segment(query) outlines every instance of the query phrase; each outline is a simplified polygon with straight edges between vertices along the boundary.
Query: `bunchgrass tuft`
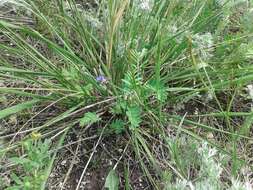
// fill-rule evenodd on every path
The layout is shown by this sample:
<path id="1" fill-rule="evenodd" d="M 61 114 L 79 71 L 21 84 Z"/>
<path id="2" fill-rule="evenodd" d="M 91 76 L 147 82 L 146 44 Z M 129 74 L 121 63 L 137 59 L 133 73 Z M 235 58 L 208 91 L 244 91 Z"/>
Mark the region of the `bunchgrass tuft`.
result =
<path id="1" fill-rule="evenodd" d="M 4 11 L 0 18 L 0 144 L 0 170 L 4 178 L 12 175 L 9 189 L 50 189 L 52 185 L 48 179 L 56 163 L 58 151 L 73 144 L 69 140 L 74 134 L 79 138 L 85 136 L 99 137 L 92 145 L 82 173 L 74 180 L 79 182 L 71 189 L 79 188 L 87 169 L 97 167 L 103 170 L 103 164 L 97 165 L 91 161 L 95 155 L 101 153 L 97 149 L 103 138 L 120 139 L 121 143 L 115 144 L 111 143 L 109 150 L 115 152 L 120 149 L 121 153 L 115 158 L 116 162 L 106 178 L 102 183 L 109 189 L 139 189 L 130 173 L 135 170 L 129 162 L 137 163 L 145 182 L 142 188 L 157 189 L 250 189 L 252 145 L 252 106 L 253 56 L 252 1 L 244 0 L 237 1 L 205 0 L 103 0 L 86 2 L 70 0 L 17 0 L 0 3 L 0 10 L 12 8 L 13 12 Z M 60 184 L 64 184 L 71 175 L 73 164 Z M 249 165 L 248 174 L 242 174 L 242 169 Z M 30 149 L 23 147 L 28 141 Z M 116 146 L 126 147 L 122 150 Z M 19 16 L 26 19 L 20 21 Z M 250 175 L 246 180 L 245 175 Z"/>

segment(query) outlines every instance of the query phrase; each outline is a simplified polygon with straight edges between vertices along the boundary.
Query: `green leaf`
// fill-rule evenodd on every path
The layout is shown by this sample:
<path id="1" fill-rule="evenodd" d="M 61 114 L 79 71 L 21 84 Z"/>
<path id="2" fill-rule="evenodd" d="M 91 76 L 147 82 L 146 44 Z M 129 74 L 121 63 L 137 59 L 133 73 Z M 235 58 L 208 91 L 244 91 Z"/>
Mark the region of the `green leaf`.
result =
<path id="1" fill-rule="evenodd" d="M 10 161 L 16 164 L 25 164 L 30 162 L 32 161 L 26 158 L 17 157 L 13 157 L 9 159 L 11 160 Z"/>
<path id="2" fill-rule="evenodd" d="M 124 99 L 120 99 L 120 100 L 116 102 L 115 106 L 111 108 L 110 112 L 117 115 L 124 114 L 122 113 L 126 110 L 127 106 L 127 103 Z"/>
<path id="3" fill-rule="evenodd" d="M 33 105 L 39 102 L 39 100 L 34 100 L 30 101 L 23 103 L 10 107 L 7 108 L 0 111 L 0 119 L 2 119 L 12 114 L 18 113 L 19 112 L 25 109 L 31 108 Z"/>
<path id="4" fill-rule="evenodd" d="M 116 134 L 120 134 L 121 133 L 125 130 L 124 127 L 125 124 L 123 120 L 116 120 L 112 122 L 110 126 L 110 127 Z"/>
<path id="5" fill-rule="evenodd" d="M 42 190 L 46 189 L 46 185 L 49 177 L 54 165 L 58 151 L 55 151 L 45 171 L 46 172 L 42 174 L 43 178 L 43 179 L 40 189 Z M 62 135 L 58 141 L 56 145 L 56 150 L 59 150 L 62 145 L 63 144 L 67 134 L 68 134 L 68 132 L 71 126 L 69 126 Z"/>
<path id="6" fill-rule="evenodd" d="M 162 81 L 152 80 L 151 82 L 150 80 L 149 88 L 154 92 L 155 92 L 157 100 L 161 102 L 165 102 L 167 99 L 168 94 L 165 86 Z"/>
<path id="7" fill-rule="evenodd" d="M 110 190 L 118 190 L 119 184 L 119 180 L 118 176 L 113 168 L 109 173 L 107 177 L 106 176 L 105 188 L 108 188 Z"/>
<path id="8" fill-rule="evenodd" d="M 92 91 L 93 91 L 93 85 L 91 84 L 87 84 L 87 85 L 83 87 L 83 91 L 84 90 L 86 94 L 90 96 Z"/>
<path id="9" fill-rule="evenodd" d="M 62 74 L 66 80 L 73 80 L 78 79 L 78 73 L 76 69 L 75 71 L 75 69 L 71 67 L 70 69 L 63 68 L 62 70 Z"/>
<path id="10" fill-rule="evenodd" d="M 8 187 L 4 190 L 20 190 L 22 188 L 18 186 L 10 186 L 12 187 Z"/>
<path id="11" fill-rule="evenodd" d="M 14 173 L 11 173 L 11 178 L 16 184 L 20 185 L 24 184 L 23 183 L 19 177 Z"/>
<path id="12" fill-rule="evenodd" d="M 248 136 L 250 134 L 250 130 L 252 126 L 253 122 L 253 113 L 250 114 L 252 115 L 247 116 L 240 130 L 240 135 L 243 135 Z"/>
<path id="13" fill-rule="evenodd" d="M 13 94 L 24 97 L 28 97 L 36 99 L 50 100 L 50 99 L 52 100 L 51 96 L 44 96 L 40 95 L 27 92 L 22 91 L 24 90 L 12 88 L 8 87 L 4 88 L 6 87 L 0 87 L 0 93 L 9 94 Z"/>
<path id="14" fill-rule="evenodd" d="M 80 118 L 80 126 L 82 127 L 86 125 L 90 125 L 97 122 L 101 120 L 101 119 L 96 113 L 92 112 L 87 112 L 81 120 Z"/>
<path id="15" fill-rule="evenodd" d="M 139 107 L 135 106 L 133 107 L 128 107 L 126 114 L 128 118 L 128 119 L 131 124 L 130 128 L 133 129 L 137 128 L 137 126 L 138 128 L 141 122 L 141 109 Z"/>
<path id="16" fill-rule="evenodd" d="M 124 164 L 124 172 L 125 186 L 125 190 L 129 190 L 133 188 L 131 188 L 129 177 L 130 179 L 129 174 L 130 176 L 129 171 L 129 165 L 125 163 Z"/>

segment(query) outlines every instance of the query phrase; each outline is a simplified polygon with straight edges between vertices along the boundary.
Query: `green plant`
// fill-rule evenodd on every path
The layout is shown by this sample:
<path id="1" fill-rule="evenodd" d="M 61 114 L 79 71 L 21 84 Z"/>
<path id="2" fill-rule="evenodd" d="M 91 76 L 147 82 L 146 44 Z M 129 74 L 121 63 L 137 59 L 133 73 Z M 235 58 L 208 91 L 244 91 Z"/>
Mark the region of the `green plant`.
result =
<path id="1" fill-rule="evenodd" d="M 110 126 L 114 133 L 115 132 L 116 134 L 120 134 L 125 131 L 125 124 L 123 120 L 118 119 L 114 121 L 113 121 Z"/>
<path id="2" fill-rule="evenodd" d="M 0 20 L 0 30 L 6 43 L 0 43 L 0 79 L 5 81 L 6 86 L 0 88 L 0 93 L 4 96 L 10 94 L 16 98 L 15 104 L 0 110 L 0 119 L 4 120 L 14 114 L 20 119 L 24 110 L 28 110 L 32 117 L 20 128 L 24 134 L 38 131 L 46 139 L 57 131 L 60 133 L 69 128 L 79 129 L 81 135 L 87 128 L 83 127 L 99 122 L 99 126 L 109 126 L 113 131 L 113 137 L 125 134 L 131 141 L 132 148 L 149 183 L 156 189 L 161 188 L 159 181 L 162 174 L 159 160 L 160 156 L 154 148 L 159 141 L 165 150 L 174 160 L 177 168 L 173 174 L 183 177 L 187 176 L 186 167 L 191 163 L 183 164 L 179 148 L 180 142 L 164 146 L 171 131 L 178 137 L 183 133 L 194 139 L 207 142 L 221 152 L 230 157 L 234 177 L 238 175 L 240 165 L 248 162 L 238 155 L 238 141 L 247 145 L 251 139 L 248 129 L 251 123 L 251 111 L 236 109 L 236 101 L 241 98 L 243 87 L 252 82 L 252 31 L 248 24 L 252 6 L 245 0 L 239 1 L 196 0 L 190 2 L 186 0 L 156 0 L 101 0 L 88 9 L 72 0 L 54 0 L 41 6 L 42 1 L 20 0 L 10 2 L 22 11 L 26 10 L 31 14 L 36 22 L 33 26 L 20 25 L 4 20 Z M 47 114 L 43 122 L 33 125 L 32 120 L 38 118 L 42 112 L 46 112 L 51 108 L 60 108 L 52 114 Z M 1 151 L 6 153 L 20 146 L 20 142 L 12 142 Z M 1 138 L 12 137 L 19 133 L 19 128 Z M 212 142 L 207 138 L 210 133 L 218 137 Z M 239 120 L 246 120 L 242 131 Z M 96 131 L 100 129 L 95 125 L 91 125 Z M 21 129 L 30 126 L 26 131 Z M 243 10 L 243 15 L 237 10 Z M 185 184 L 183 179 L 180 186 Z"/>
<path id="3" fill-rule="evenodd" d="M 80 118 L 80 126 L 83 127 L 85 125 L 90 125 L 100 120 L 99 116 L 95 113 L 89 112 L 87 112 L 81 120 Z"/>
<path id="4" fill-rule="evenodd" d="M 105 187 L 109 189 L 110 190 L 118 190 L 119 188 L 119 180 L 117 175 L 115 171 L 115 170 L 112 169 L 108 174 L 106 178 L 105 185 Z"/>
<path id="5" fill-rule="evenodd" d="M 22 175 L 17 174 L 16 172 L 12 172 L 11 175 L 11 179 L 14 181 L 15 185 L 12 185 L 5 190 L 19 190 L 23 189 L 25 190 L 40 189 L 41 186 L 47 178 L 46 174 L 46 170 L 49 164 L 50 158 L 51 157 L 49 153 L 50 143 L 49 141 L 41 142 L 43 141 L 34 141 L 31 139 L 27 140 L 23 143 L 23 144 L 25 151 L 27 155 L 26 157 L 12 157 L 10 158 L 10 162 L 15 165 L 19 168 L 20 166 L 20 171 L 16 171 Z"/>
<path id="6" fill-rule="evenodd" d="M 197 157 L 196 157 L 199 162 L 199 168 L 200 168 L 197 174 L 196 180 L 193 182 L 189 181 L 186 179 L 178 179 L 177 178 L 176 183 L 170 184 L 172 183 L 166 183 L 165 188 L 166 189 L 173 189 L 177 190 L 186 189 L 194 189 L 199 190 L 210 189 L 214 190 L 225 189 L 232 189 L 237 190 L 242 189 L 244 190 L 251 189 L 251 185 L 247 179 L 244 183 L 237 180 L 231 179 L 230 180 L 232 181 L 232 185 L 228 185 L 224 183 L 222 183 L 221 174 L 223 170 L 223 163 L 222 159 L 224 159 L 224 157 L 220 155 L 217 155 L 217 151 L 213 148 L 208 147 L 206 143 L 202 143 L 204 144 L 200 145 L 197 151 Z M 187 150 L 191 155 L 192 151 Z"/>

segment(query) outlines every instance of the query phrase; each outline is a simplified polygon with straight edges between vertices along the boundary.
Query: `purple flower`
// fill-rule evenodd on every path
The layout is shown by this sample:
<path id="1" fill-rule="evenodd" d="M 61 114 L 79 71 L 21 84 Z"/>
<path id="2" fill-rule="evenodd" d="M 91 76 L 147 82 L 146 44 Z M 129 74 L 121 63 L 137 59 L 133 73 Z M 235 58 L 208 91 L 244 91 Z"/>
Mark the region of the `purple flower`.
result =
<path id="1" fill-rule="evenodd" d="M 101 75 L 99 76 L 97 76 L 96 79 L 99 83 L 106 83 L 107 80 L 105 76 Z"/>

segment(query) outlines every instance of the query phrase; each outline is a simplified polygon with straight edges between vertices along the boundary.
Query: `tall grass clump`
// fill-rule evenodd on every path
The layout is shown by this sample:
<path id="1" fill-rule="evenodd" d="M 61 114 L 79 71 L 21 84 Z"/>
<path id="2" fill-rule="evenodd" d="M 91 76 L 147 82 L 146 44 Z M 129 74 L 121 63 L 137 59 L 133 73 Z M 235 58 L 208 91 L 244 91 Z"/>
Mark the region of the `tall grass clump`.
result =
<path id="1" fill-rule="evenodd" d="M 15 22 L 15 19 L 0 19 L 1 42 L 0 47 L 0 86 L 1 104 L 0 119 L 3 126 L 0 138 L 2 140 L 1 151 L 2 162 L 0 170 L 4 171 L 17 165 L 32 162 L 24 146 L 30 139 L 34 141 L 31 146 L 43 146 L 44 139 L 50 139 L 51 143 L 46 142 L 52 151 L 48 151 L 51 162 L 44 162 L 37 173 L 45 172 L 40 185 L 25 187 L 29 189 L 48 187 L 47 180 L 61 146 L 68 143 L 67 138 L 73 129 L 82 134 L 92 127 L 99 136 L 95 149 L 103 136 L 114 138 L 122 138 L 124 144 L 133 158 L 139 165 L 151 189 L 183 189 L 188 188 L 205 189 L 204 186 L 216 185 L 209 189 L 229 188 L 245 181 L 240 170 L 249 165 L 252 129 L 252 93 L 249 93 L 253 77 L 252 68 L 253 49 L 251 24 L 253 17 L 251 1 L 243 0 L 239 1 L 199 0 L 192 1 L 184 0 L 111 0 L 89 1 L 85 4 L 72 0 L 17 0 L 6 2 L 17 9 L 17 14 L 31 19 L 33 23 Z M 118 162 L 109 174 L 105 184 L 109 189 L 118 188 L 116 169 Z M 224 156 L 227 161 L 216 166 L 214 149 Z M 28 180 L 21 174 L 13 179 L 19 182 L 22 190 L 23 179 Z M 18 154 L 28 161 L 13 159 L 13 155 Z M 25 174 L 29 180 L 34 180 L 34 174 Z M 86 165 L 88 167 L 95 151 L 93 151 Z M 119 185 L 131 188 L 131 182 Z M 192 142 L 205 142 L 202 149 L 199 143 Z M 16 123 L 14 127 L 3 127 L 11 124 Z M 215 177 L 211 172 L 218 173 Z"/>

